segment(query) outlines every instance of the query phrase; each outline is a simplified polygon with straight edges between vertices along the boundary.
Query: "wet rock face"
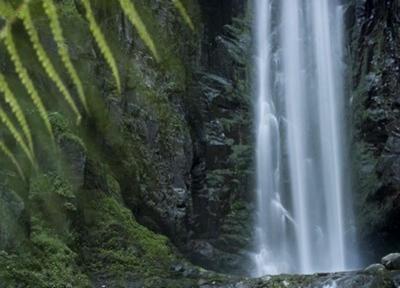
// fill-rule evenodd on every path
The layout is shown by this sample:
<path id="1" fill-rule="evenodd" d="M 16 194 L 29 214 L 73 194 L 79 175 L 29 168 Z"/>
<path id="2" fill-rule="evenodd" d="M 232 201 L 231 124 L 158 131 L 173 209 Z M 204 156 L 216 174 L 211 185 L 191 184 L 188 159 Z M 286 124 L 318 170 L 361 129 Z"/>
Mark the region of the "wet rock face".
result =
<path id="1" fill-rule="evenodd" d="M 251 227 L 251 207 L 246 203 L 239 209 L 238 203 L 246 202 L 249 197 L 251 173 L 251 122 L 246 65 L 247 53 L 250 42 L 249 27 L 242 18 L 246 1 L 187 1 L 187 7 L 198 31 L 194 33 L 185 27 L 173 6 L 164 1 L 148 1 L 155 22 L 160 23 L 168 49 L 174 48 L 174 52 L 168 61 L 179 63 L 178 71 L 156 65 L 147 55 L 146 47 L 141 47 L 138 37 L 125 23 L 126 19 L 118 15 L 111 4 L 97 12 L 110 20 L 106 28 L 127 46 L 127 53 L 123 55 L 126 65 L 122 72 L 124 85 L 121 97 L 111 98 L 112 90 L 107 83 L 98 83 L 102 87 L 106 87 L 102 93 L 107 102 L 110 123 L 103 135 L 94 133 L 93 138 L 103 145 L 109 159 L 110 167 L 121 186 L 121 193 L 124 201 L 140 223 L 154 231 L 168 236 L 177 247 L 193 260 L 199 259 L 190 254 L 203 255 L 201 265 L 217 270 L 227 267 L 239 269 L 244 248 L 249 242 L 251 231 L 237 227 Z M 213 253 L 194 251 L 194 247 L 203 247 L 212 246 Z M 97 54 L 98 58 L 93 61 L 102 70 L 106 69 L 97 63 L 102 57 Z M 242 19 L 236 22 L 232 19 L 238 16 Z M 180 56 L 178 60 L 174 58 L 175 53 Z M 201 246 L 192 243 L 206 243 Z"/>
<path id="2" fill-rule="evenodd" d="M 377 263 L 376 264 L 372 264 L 363 270 L 366 272 L 369 272 L 370 273 L 382 271 L 386 270 L 386 268 L 383 264 Z"/>
<path id="3" fill-rule="evenodd" d="M 244 11 L 247 1 L 217 1 L 199 0 L 202 16 L 201 55 L 197 69 L 200 73 L 195 74 L 190 90 L 197 100 L 187 104 L 189 122 L 193 146 L 193 159 L 191 173 L 191 182 L 192 216 L 188 223 L 191 236 L 183 249 L 188 258 L 196 264 L 218 271 L 244 274 L 246 269 L 244 251 L 249 246 L 251 238 L 252 217 L 251 206 L 248 201 L 251 197 L 252 167 L 252 136 L 250 84 L 247 71 L 249 58 L 251 34 L 249 24 L 245 18 Z"/>
<path id="4" fill-rule="evenodd" d="M 400 270 L 400 253 L 392 253 L 382 258 L 382 264 L 389 270 Z"/>
<path id="5" fill-rule="evenodd" d="M 351 17 L 348 17 L 351 56 L 349 60 L 352 74 L 352 93 L 351 97 L 352 121 L 354 126 L 353 137 L 354 180 L 356 195 L 355 201 L 359 230 L 363 244 L 363 253 L 368 258 L 376 260 L 383 255 L 399 248 L 400 227 L 398 219 L 400 219 L 400 84 L 400 13 L 400 2 L 395 0 L 383 1 L 372 0 L 362 1 L 355 0 L 350 4 L 349 9 Z"/>

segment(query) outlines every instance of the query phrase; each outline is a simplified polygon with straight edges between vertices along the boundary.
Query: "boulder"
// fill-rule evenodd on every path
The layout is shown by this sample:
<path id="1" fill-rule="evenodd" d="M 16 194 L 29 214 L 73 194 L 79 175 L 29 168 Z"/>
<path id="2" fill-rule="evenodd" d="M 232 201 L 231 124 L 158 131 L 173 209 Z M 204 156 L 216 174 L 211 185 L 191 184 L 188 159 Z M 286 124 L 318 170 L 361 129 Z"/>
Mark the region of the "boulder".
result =
<path id="1" fill-rule="evenodd" d="M 400 253 L 392 253 L 382 258 L 381 263 L 389 270 L 400 270 Z"/>
<path id="2" fill-rule="evenodd" d="M 363 272 L 374 273 L 382 271 L 385 271 L 386 269 L 387 268 L 383 265 L 379 263 L 374 263 L 376 264 L 372 264 L 363 270 L 365 271 Z"/>

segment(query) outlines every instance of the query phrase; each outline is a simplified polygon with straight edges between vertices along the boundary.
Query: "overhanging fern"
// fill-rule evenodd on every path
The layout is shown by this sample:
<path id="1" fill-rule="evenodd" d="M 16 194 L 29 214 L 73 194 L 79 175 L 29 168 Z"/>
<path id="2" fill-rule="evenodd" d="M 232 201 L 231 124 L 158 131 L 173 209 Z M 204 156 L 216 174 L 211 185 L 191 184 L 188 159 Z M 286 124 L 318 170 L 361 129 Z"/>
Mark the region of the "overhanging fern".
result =
<path id="1" fill-rule="evenodd" d="M 89 27 L 92 34 L 102 54 L 109 66 L 115 79 L 117 86 L 118 91 L 121 92 L 121 83 L 118 69 L 117 64 L 104 36 L 102 33 L 100 28 L 95 19 L 91 5 L 89 0 L 81 0 L 84 6 L 86 11 L 86 17 L 89 23 Z"/>
<path id="2" fill-rule="evenodd" d="M 146 27 L 139 14 L 134 4 L 134 3 L 129 0 L 119 0 L 121 7 L 128 18 L 132 24 L 136 29 L 137 30 L 139 35 L 144 42 L 148 47 L 158 62 L 159 58 L 159 55 L 157 51 L 156 47 L 152 38 L 149 34 Z"/>
<path id="3" fill-rule="evenodd" d="M 70 58 L 67 46 L 66 46 L 62 30 L 58 18 L 57 10 L 52 0 L 43 0 L 43 6 L 45 11 L 50 21 L 50 27 L 55 41 L 58 49 L 58 53 L 73 82 L 76 87 L 79 97 L 86 111 L 88 111 L 87 101 L 84 93 L 83 86 L 79 77 L 74 67 Z"/>
<path id="4" fill-rule="evenodd" d="M 59 90 L 77 117 L 77 123 L 80 123 L 81 119 L 81 115 L 79 110 L 76 105 L 70 93 L 66 87 L 54 66 L 51 61 L 47 53 L 41 43 L 39 37 L 38 33 L 36 29 L 32 20 L 29 5 L 27 5 L 25 11 L 21 11 L 21 15 L 24 26 L 29 36 L 30 40 L 37 55 L 38 59 L 48 76 L 53 82 Z"/>
<path id="5" fill-rule="evenodd" d="M 2 140 L 0 140 L 0 151 L 10 160 L 17 170 L 18 173 L 23 180 L 25 180 L 25 176 L 22 169 L 13 153 L 12 153 Z"/>
<path id="6" fill-rule="evenodd" d="M 6 113 L 1 107 L 0 109 L 0 119 L 4 124 L 10 132 L 12 136 L 13 136 L 17 143 L 21 148 L 24 153 L 31 163 L 32 164 L 34 165 L 35 163 L 33 154 L 23 139 L 20 133 Z"/>
<path id="7" fill-rule="evenodd" d="M 17 50 L 14 42 L 12 33 L 7 33 L 4 42 L 13 63 L 16 71 L 21 82 L 26 89 L 28 93 L 47 129 L 51 138 L 53 138 L 53 134 L 51 125 L 49 120 L 47 116 L 47 112 L 45 107 L 34 84 L 29 75 L 27 70 L 23 64 Z"/>
<path id="8" fill-rule="evenodd" d="M 28 144 L 30 150 L 33 154 L 33 143 L 31 134 L 25 115 L 16 98 L 12 91 L 10 89 L 5 78 L 4 78 L 3 74 L 0 73 L 0 92 L 2 92 L 3 93 L 5 102 L 9 105 L 13 113 L 17 119 L 19 124 L 21 127 Z"/>
<path id="9" fill-rule="evenodd" d="M 172 0 L 173 3 L 179 12 L 186 23 L 190 28 L 193 32 L 195 30 L 194 25 L 185 7 L 181 1 L 179 0 Z"/>
<path id="10" fill-rule="evenodd" d="M 12 28 L 15 22 L 21 21 L 28 35 L 34 51 L 49 80 L 54 83 L 65 101 L 74 113 L 78 124 L 81 120 L 82 115 L 73 97 L 53 63 L 40 40 L 39 33 L 33 21 L 30 8 L 31 2 L 42 4 L 50 25 L 50 29 L 57 48 L 57 53 L 71 80 L 76 90 L 78 98 L 86 112 L 90 111 L 82 82 L 72 62 L 59 18 L 57 7 L 53 0 L 23 0 L 17 9 L 13 9 L 8 3 L 0 0 L 0 15 L 7 20 L 0 30 L 0 42 L 4 43 L 19 79 L 28 94 L 53 141 L 54 137 L 46 108 L 35 84 L 22 60 L 15 43 Z M 28 119 L 20 105 L 14 92 L 10 87 L 4 75 L 0 73 L 0 92 L 4 100 L 10 107 L 12 117 L 0 105 L 0 119 L 30 163 L 35 166 L 35 157 L 32 133 L 28 124 Z M 107 64 L 111 70 L 118 92 L 121 92 L 121 82 L 117 63 L 104 35 L 95 18 L 90 0 L 78 0 L 85 7 L 85 16 L 88 22 L 89 29 Z M 132 0 L 118 0 L 120 7 L 156 60 L 160 61 L 160 57 L 153 39 Z M 5 144 L 0 138 L 0 151 L 12 162 L 21 178 L 25 179 L 25 175 L 12 151 Z M 187 25 L 194 31 L 194 25 L 185 7 L 180 0 L 171 0 Z M 18 125 L 13 124 L 14 117 Z"/>

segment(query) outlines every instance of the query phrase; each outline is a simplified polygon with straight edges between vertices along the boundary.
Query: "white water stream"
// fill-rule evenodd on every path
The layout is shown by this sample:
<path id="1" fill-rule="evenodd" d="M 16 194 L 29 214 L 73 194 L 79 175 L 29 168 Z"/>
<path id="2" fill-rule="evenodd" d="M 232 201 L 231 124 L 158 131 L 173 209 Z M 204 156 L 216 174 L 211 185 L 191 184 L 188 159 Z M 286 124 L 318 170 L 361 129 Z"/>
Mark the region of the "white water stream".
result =
<path id="1" fill-rule="evenodd" d="M 254 256 L 256 270 L 253 275 L 258 276 L 268 274 L 327 272 L 349 270 L 354 264 L 355 251 L 350 230 L 352 222 L 350 186 L 347 179 L 346 146 L 345 103 L 344 98 L 343 39 L 342 35 L 343 11 L 337 0 L 254 0 L 256 19 L 255 24 L 256 46 L 256 105 L 257 141 L 256 145 L 257 169 L 257 200 L 256 243 L 257 251 Z"/>

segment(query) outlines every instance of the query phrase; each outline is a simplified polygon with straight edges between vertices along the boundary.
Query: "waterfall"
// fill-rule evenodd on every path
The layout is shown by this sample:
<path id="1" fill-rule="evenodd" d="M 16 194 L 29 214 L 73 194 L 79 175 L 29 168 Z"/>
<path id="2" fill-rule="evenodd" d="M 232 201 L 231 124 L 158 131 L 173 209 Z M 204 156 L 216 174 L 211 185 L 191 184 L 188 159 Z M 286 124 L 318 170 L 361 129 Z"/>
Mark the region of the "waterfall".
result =
<path id="1" fill-rule="evenodd" d="M 343 48 L 342 34 L 343 12 L 337 0 L 255 0 L 256 68 L 256 119 L 257 205 L 256 230 L 255 277 L 267 274 L 328 272 L 349 270 L 356 261 L 352 236 L 349 231 L 352 221 L 350 186 L 346 177 L 347 161 L 344 89 Z"/>

